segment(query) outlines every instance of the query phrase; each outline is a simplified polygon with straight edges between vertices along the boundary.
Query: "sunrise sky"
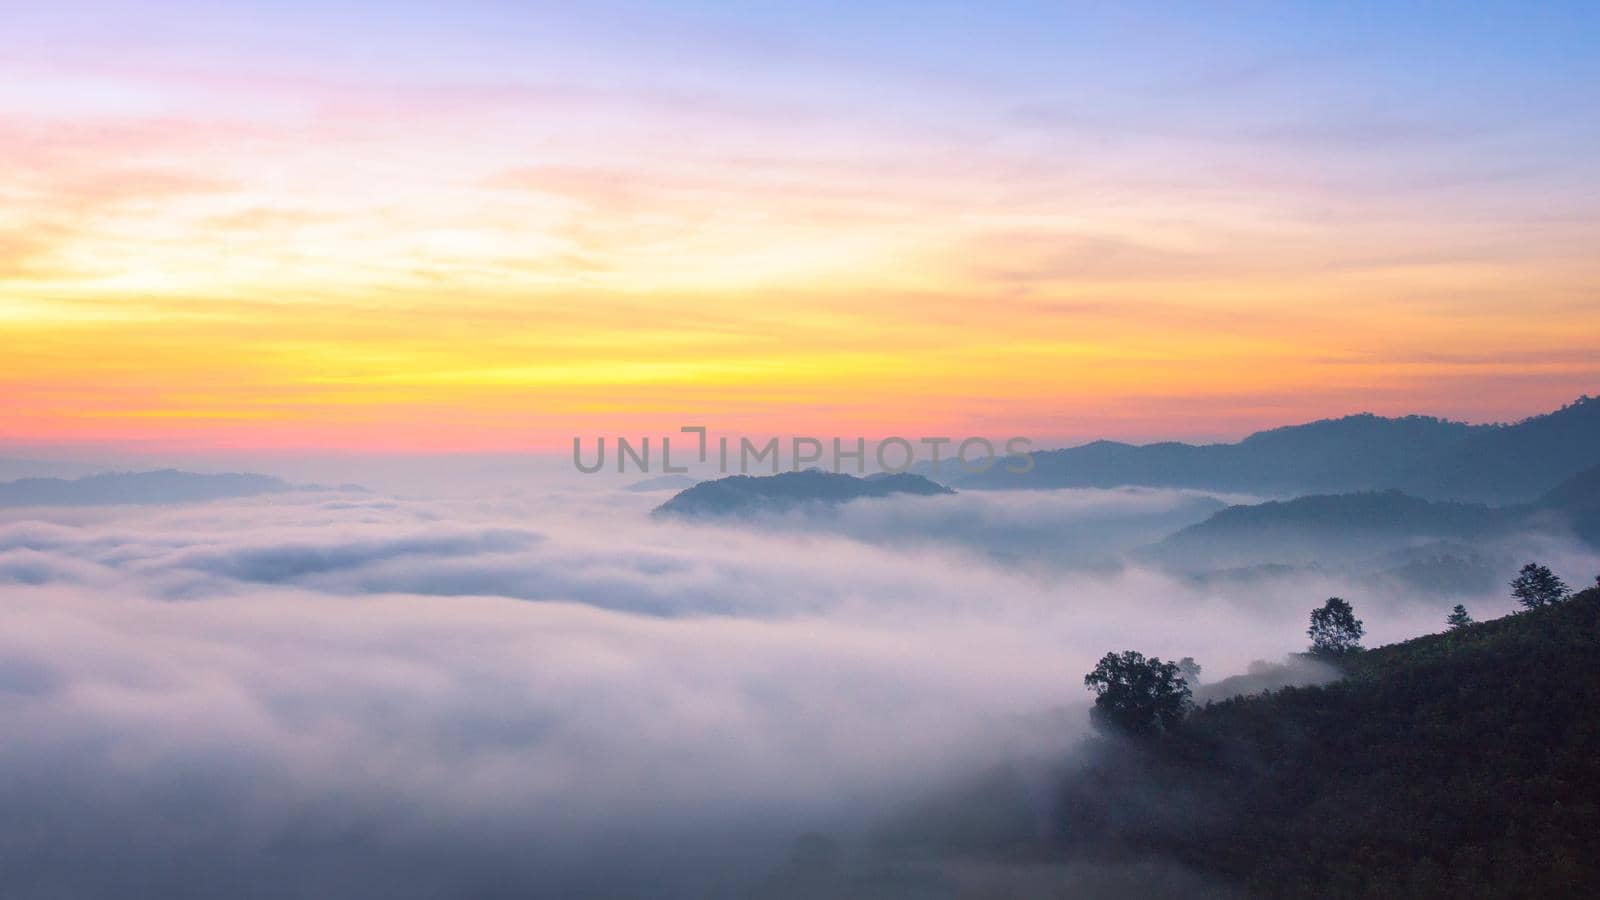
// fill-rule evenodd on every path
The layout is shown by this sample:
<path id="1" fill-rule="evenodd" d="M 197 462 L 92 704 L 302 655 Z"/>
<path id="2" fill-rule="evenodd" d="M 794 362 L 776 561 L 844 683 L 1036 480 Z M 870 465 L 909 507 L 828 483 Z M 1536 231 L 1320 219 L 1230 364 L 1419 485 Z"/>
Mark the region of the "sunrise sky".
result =
<path id="1" fill-rule="evenodd" d="M 1600 5 L 1285 4 L 841 3 L 222 2 L 0 3 L 0 446 L 503 451 L 568 447 L 573 435 L 657 432 L 689 423 L 761 434 L 1029 434 L 1040 444 L 1094 437 L 1226 439 L 1266 426 L 1358 411 L 1431 413 L 1478 421 L 1521 418 L 1600 387 Z"/>

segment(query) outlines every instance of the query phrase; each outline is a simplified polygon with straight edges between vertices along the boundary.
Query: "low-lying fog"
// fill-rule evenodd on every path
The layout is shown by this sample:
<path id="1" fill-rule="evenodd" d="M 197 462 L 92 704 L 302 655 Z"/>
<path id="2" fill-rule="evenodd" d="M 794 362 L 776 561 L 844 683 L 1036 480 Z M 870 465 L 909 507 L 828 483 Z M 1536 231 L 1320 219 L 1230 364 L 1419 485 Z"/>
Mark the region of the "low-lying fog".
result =
<path id="1" fill-rule="evenodd" d="M 1303 647 L 1307 611 L 1334 593 L 1352 600 L 1373 644 L 1440 629 L 1449 603 L 1425 596 L 1363 594 L 1332 571 L 1230 587 L 1172 577 L 1120 556 L 1206 514 L 1205 498 L 1179 491 L 1073 491 L 857 501 L 832 516 L 717 525 L 653 521 L 646 513 L 668 495 L 611 490 L 511 491 L 442 500 L 311 492 L 183 507 L 5 511 L 0 518 L 0 806 L 0 895 L 455 897 L 526 896 L 746 896 L 782 892 L 783 873 L 815 856 L 859 859 L 875 830 L 930 794 L 1001 765 L 1033 773 L 1039 821 L 1050 816 L 1049 767 L 1068 757 L 1088 721 L 1081 677 L 1108 649 L 1197 658 L 1210 682 Z M 1027 884 L 1026 876 L 953 863 L 883 891 L 883 896 L 982 896 L 983 884 Z M 1480 619 L 1509 610 L 1509 600 L 1491 594 L 1468 603 Z M 1191 890 L 1181 873 L 1142 872 L 1146 882 Z M 1081 887 L 1105 884 L 1100 873 L 1068 872 Z"/>

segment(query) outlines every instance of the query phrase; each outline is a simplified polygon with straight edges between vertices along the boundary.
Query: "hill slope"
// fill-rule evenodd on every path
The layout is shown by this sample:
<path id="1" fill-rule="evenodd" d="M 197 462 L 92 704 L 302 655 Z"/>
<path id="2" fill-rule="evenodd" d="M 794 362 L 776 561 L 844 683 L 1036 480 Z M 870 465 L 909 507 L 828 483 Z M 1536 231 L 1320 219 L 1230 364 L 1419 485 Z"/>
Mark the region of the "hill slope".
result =
<path id="1" fill-rule="evenodd" d="M 1139 746 L 1108 740 L 1064 788 L 1063 835 L 1074 854 L 1131 854 L 1163 857 L 1244 884 L 1266 896 L 1389 897 L 1594 896 L 1600 889 L 1600 858 L 1593 853 L 1593 836 L 1600 833 L 1600 590 L 1590 589 L 1564 604 L 1374 650 L 1349 659 L 1346 681 L 1211 704 L 1190 716 L 1180 733 L 1160 743 Z"/>

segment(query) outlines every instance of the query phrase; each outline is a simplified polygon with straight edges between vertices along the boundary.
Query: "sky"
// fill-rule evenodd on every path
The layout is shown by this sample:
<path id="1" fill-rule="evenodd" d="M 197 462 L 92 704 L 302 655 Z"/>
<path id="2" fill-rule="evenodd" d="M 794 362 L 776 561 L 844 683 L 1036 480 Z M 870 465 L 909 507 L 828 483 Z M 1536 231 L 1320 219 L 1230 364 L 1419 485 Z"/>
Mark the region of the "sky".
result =
<path id="1" fill-rule="evenodd" d="M 1264 427 L 1362 411 L 1504 422 L 1547 410 L 1600 385 L 1600 12 L 1593 4 L 1335 4 L 803 3 L 262 2 L 0 3 L 0 449 L 83 446 L 131 450 L 498 452 L 567 448 L 575 435 L 660 433 L 691 422 L 753 435 L 1028 434 L 1038 445 L 1091 438 L 1225 440 Z"/>

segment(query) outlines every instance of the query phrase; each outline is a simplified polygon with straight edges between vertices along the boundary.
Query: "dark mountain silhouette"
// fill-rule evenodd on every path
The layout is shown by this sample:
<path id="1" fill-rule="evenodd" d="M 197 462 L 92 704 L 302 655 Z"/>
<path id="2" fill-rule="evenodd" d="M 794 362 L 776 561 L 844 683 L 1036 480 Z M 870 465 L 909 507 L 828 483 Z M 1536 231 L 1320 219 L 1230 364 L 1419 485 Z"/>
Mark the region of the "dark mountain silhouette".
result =
<path id="1" fill-rule="evenodd" d="M 768 476 L 731 476 L 701 483 L 679 493 L 657 508 L 654 515 L 711 516 L 740 515 L 783 511 L 810 504 L 831 506 L 861 498 L 884 497 L 896 494 L 928 495 L 953 494 L 952 490 L 913 473 L 879 474 L 864 478 L 811 469 Z"/>
<path id="2" fill-rule="evenodd" d="M 958 467 L 948 466 L 951 483 L 961 487 L 986 488 L 1160 486 L 1266 493 L 1327 492 L 1399 486 L 1400 473 L 1409 470 L 1416 460 L 1449 452 L 1486 427 L 1424 417 L 1387 418 L 1364 414 L 1259 432 L 1235 444 L 1194 445 L 1170 442 L 1138 446 L 1110 441 L 1098 441 L 1069 449 L 1033 452 L 1034 471 L 1018 475 L 999 465 L 980 475 L 962 473 Z"/>
<path id="3" fill-rule="evenodd" d="M 1509 503 L 1532 500 L 1581 471 L 1600 463 L 1600 398 L 1584 398 L 1555 412 L 1530 418 L 1512 425 L 1482 430 L 1448 452 L 1419 461 L 1396 486 L 1423 497 L 1479 500 L 1494 503 Z"/>
<path id="4" fill-rule="evenodd" d="M 1399 489 L 1424 499 L 1509 503 L 1530 501 L 1578 472 L 1600 462 L 1600 400 L 1584 398 L 1557 411 L 1510 425 L 1471 425 L 1423 416 L 1388 418 L 1363 414 L 1258 432 L 1235 444 L 1194 445 L 1171 442 L 1139 446 L 1103 440 L 1073 448 L 1033 452 L 1034 470 L 1018 474 L 999 464 L 982 474 L 965 473 L 955 466 L 942 466 L 937 479 L 960 488 L 991 489 L 1140 486 L 1179 487 L 1264 494 L 1337 493 Z"/>
<path id="5" fill-rule="evenodd" d="M 1263 563 L 1302 563 L 1333 560 L 1354 555 L 1372 555 L 1408 542 L 1475 538 L 1501 532 L 1520 513 L 1473 503 L 1429 501 L 1393 491 L 1307 496 L 1291 500 L 1231 506 L 1216 513 L 1204 521 L 1180 530 L 1147 550 L 1148 555 L 1162 562 L 1182 568 L 1217 569 Z"/>
<path id="6" fill-rule="evenodd" d="M 1464 537 L 1484 533 L 1503 515 L 1485 504 L 1429 501 L 1409 496 L 1397 490 L 1333 495 L 1312 495 L 1285 501 L 1272 501 L 1255 505 L 1234 505 L 1218 512 L 1203 523 L 1188 528 L 1179 534 L 1259 537 L 1264 529 L 1293 528 L 1311 534 L 1339 535 L 1355 531 L 1366 531 L 1388 536 L 1422 533 L 1437 537 Z"/>
<path id="7" fill-rule="evenodd" d="M 1475 539 L 1529 532 L 1569 533 L 1600 547 L 1600 465 L 1567 480 L 1533 503 L 1494 507 L 1479 503 L 1425 500 L 1396 490 L 1306 496 L 1290 500 L 1231 506 L 1173 534 L 1143 551 L 1145 556 L 1172 567 L 1194 571 L 1215 571 L 1272 564 L 1305 564 L 1387 553 L 1389 573 L 1411 582 L 1435 583 L 1440 579 L 1423 576 L 1472 567 L 1479 556 L 1470 546 Z"/>
<path id="8" fill-rule="evenodd" d="M 1535 506 L 1539 509 L 1563 517 L 1574 532 L 1589 543 L 1600 546 L 1600 464 L 1581 472 L 1546 493 Z"/>
<path id="9" fill-rule="evenodd" d="M 29 478 L 0 483 L 0 506 L 96 505 L 182 503 L 292 491 L 296 487 L 275 477 L 242 473 L 202 474 L 168 469 L 145 472 L 104 473 L 70 480 L 55 478 Z"/>

